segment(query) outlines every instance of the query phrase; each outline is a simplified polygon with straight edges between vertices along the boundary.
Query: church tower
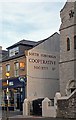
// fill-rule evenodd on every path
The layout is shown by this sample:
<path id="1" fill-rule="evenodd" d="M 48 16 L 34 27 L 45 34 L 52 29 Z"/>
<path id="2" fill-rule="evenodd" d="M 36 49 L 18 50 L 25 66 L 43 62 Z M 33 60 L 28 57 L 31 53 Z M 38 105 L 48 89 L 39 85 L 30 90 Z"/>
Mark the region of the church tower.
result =
<path id="1" fill-rule="evenodd" d="M 64 97 L 64 95 L 68 95 L 70 94 L 76 89 L 76 0 L 75 1 L 75 2 L 71 2 L 67 1 L 65 5 L 61 11 L 60 12 L 61 21 L 60 32 L 60 60 L 59 64 L 60 80 L 60 92 Z"/>

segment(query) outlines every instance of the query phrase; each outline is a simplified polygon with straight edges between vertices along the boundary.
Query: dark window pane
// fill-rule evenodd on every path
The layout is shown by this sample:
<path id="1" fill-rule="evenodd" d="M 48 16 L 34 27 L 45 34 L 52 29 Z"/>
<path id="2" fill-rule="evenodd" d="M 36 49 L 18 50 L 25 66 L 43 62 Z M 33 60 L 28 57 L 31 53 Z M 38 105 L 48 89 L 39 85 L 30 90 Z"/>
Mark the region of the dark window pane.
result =
<path id="1" fill-rule="evenodd" d="M 76 49 L 76 36 L 74 36 L 74 49 Z"/>
<path id="2" fill-rule="evenodd" d="M 71 39 L 67 38 L 67 51 L 71 50 L 70 49 L 70 40 Z"/>

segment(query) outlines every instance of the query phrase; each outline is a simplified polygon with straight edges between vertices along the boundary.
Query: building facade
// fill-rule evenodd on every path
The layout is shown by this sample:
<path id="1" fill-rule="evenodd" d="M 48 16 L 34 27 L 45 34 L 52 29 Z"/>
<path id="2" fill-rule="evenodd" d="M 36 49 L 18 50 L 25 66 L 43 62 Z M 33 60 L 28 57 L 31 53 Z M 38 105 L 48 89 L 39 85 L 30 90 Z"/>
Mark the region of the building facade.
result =
<path id="1" fill-rule="evenodd" d="M 7 48 L 7 51 L 3 51 L 2 68 L 2 88 L 3 92 L 2 99 L 2 105 L 4 110 L 4 106 L 7 106 L 7 103 L 10 110 L 15 110 L 17 109 L 22 110 L 22 105 L 25 98 L 29 99 L 31 101 L 39 98 L 43 98 L 47 97 L 51 99 L 54 99 L 55 92 L 59 91 L 59 48 L 60 50 L 59 45 L 60 36 L 58 33 L 54 33 L 53 35 L 48 38 L 47 39 L 36 42 L 23 40 Z"/>
<path id="2" fill-rule="evenodd" d="M 10 110 L 14 110 L 17 109 L 22 110 L 22 106 L 24 99 L 26 96 L 26 84 L 27 80 L 26 75 L 26 58 L 25 51 L 33 47 L 36 43 L 37 42 L 23 40 L 7 48 L 7 55 L 5 51 L 3 51 L 4 55 L 3 53 L 2 64 L 2 86 L 3 92 L 1 93 L 3 93 L 2 97 L 3 95 L 2 100 L 3 98 L 2 102 L 3 110 L 5 105 L 6 107 L 8 103 L 8 105 Z"/>
<path id="3" fill-rule="evenodd" d="M 44 40 L 39 42 L 38 45 L 37 45 L 33 48 L 27 51 L 27 57 L 26 55 L 27 65 L 27 99 L 31 101 L 32 101 L 36 99 L 45 99 L 43 98 L 47 97 L 52 100 L 53 100 L 56 92 L 60 90 L 59 87 L 59 52 L 60 48 L 59 47 L 60 35 L 58 33 L 54 33 L 53 35 L 48 38 Z"/>
<path id="4" fill-rule="evenodd" d="M 0 79 L 2 79 L 2 47 L 0 45 Z"/>
<path id="5" fill-rule="evenodd" d="M 0 107 L 1 107 L 2 95 L 2 80 L 1 82 L 2 76 L 2 47 L 0 45 Z"/>
<path id="6" fill-rule="evenodd" d="M 66 2 L 65 6 L 63 8 L 60 12 L 61 19 L 60 34 L 60 60 L 59 69 L 60 87 L 60 91 L 63 96 L 71 94 L 76 88 L 76 2 Z"/>

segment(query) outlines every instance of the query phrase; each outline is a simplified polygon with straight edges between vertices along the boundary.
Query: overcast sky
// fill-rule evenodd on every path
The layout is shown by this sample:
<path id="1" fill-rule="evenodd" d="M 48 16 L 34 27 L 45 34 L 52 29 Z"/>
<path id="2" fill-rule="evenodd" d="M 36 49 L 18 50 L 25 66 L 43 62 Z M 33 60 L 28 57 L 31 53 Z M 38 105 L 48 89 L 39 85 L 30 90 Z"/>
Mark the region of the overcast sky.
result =
<path id="1" fill-rule="evenodd" d="M 63 7 L 65 3 L 66 0 L 65 0 L 61 2 L 57 0 L 57 1 L 45 0 L 28 0 L 28 2 L 25 0 L 0 0 L 0 46 L 4 47 L 2 48 L 4 49 L 19 41 L 23 39 L 29 40 L 33 40 L 36 41 L 44 39 L 50 36 L 55 32 L 59 32 L 60 22 L 60 11 Z"/>

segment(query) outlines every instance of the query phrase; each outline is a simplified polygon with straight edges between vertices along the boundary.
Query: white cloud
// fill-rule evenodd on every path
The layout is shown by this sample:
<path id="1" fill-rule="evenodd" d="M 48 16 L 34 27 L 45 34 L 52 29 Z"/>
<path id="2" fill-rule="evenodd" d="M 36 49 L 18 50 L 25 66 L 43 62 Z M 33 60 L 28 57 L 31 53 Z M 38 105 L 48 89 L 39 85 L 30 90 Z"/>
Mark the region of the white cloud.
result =
<path id="1" fill-rule="evenodd" d="M 59 13 L 61 8 L 63 4 L 64 3 L 51 3 L 45 2 L 33 3 L 29 2 L 31 3 L 26 2 L 28 3 L 9 2 L 7 3 L 5 2 L 0 4 L 1 9 L 0 12 L 0 43 L 1 44 L 5 47 L 4 48 L 13 44 L 16 42 L 17 42 L 22 39 L 37 40 L 44 39 L 52 34 L 57 31 L 58 31 L 60 24 L 60 18 Z"/>
<path id="2" fill-rule="evenodd" d="M 66 2 L 66 0 L 0 0 L 0 2 L 19 2 L 17 3 L 22 2 L 20 3 L 25 2 Z M 69 0 L 67 1 L 71 1 L 71 2 L 76 0 Z"/>
<path id="3" fill-rule="evenodd" d="M 26 3 L 24 7 L 22 3 L 22 5 L 20 4 L 17 5 L 17 3 L 14 4 L 10 3 L 11 4 L 7 4 L 3 5 L 3 18 L 5 21 L 10 23 L 11 21 L 11 24 L 15 24 L 18 25 L 22 23 L 27 24 L 25 23 L 30 23 L 35 25 L 36 23 L 36 26 L 39 26 L 37 27 L 41 26 L 41 23 L 43 27 L 48 25 L 49 27 L 49 22 L 51 18 L 51 16 L 53 21 L 55 17 L 56 19 L 58 15 L 57 12 L 51 9 L 48 11 L 45 10 L 45 8 L 46 4 L 36 4 L 32 5 L 32 6 L 27 4 L 26 6 Z M 27 6 L 29 7 L 26 7 Z M 14 10 L 11 10 L 12 9 Z M 43 23 L 45 24 L 42 24 Z"/>

